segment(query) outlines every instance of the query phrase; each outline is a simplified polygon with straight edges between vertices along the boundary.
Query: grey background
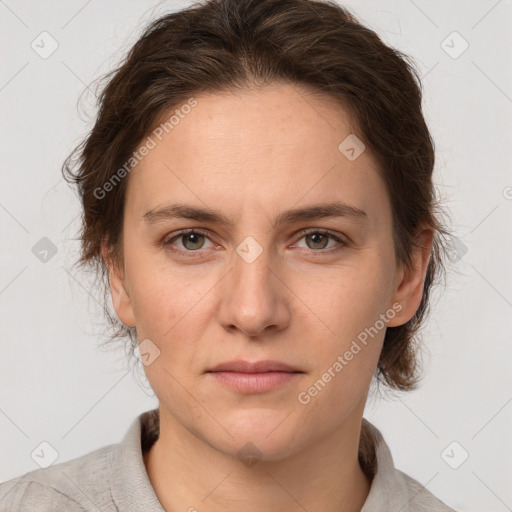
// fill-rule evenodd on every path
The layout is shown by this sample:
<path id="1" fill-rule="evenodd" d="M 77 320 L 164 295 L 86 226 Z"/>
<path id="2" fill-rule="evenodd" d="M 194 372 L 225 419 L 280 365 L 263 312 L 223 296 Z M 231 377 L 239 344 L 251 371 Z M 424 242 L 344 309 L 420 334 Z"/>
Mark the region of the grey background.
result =
<path id="1" fill-rule="evenodd" d="M 0 217 L 2 234 L 0 276 L 1 345 L 0 372 L 0 482 L 39 467 L 30 455 L 44 441 L 49 442 L 62 462 L 120 440 L 136 415 L 158 405 L 144 378 L 136 379 L 126 365 L 123 351 L 98 350 L 104 326 L 99 297 L 89 295 L 92 277 L 70 269 L 78 254 L 79 201 L 59 175 L 63 159 L 91 126 L 95 114 L 93 94 L 85 96 L 79 113 L 76 102 L 84 88 L 100 75 L 113 68 L 136 39 L 150 18 L 186 6 L 185 2 L 100 1 L 59 1 L 37 2 L 0 0 L 1 67 L 0 71 L 1 157 Z M 423 76 L 425 115 L 437 146 L 436 180 L 451 216 L 455 236 L 453 261 L 445 293 L 439 293 L 423 337 L 426 352 L 424 385 L 417 391 L 369 401 L 365 416 L 379 427 L 390 446 L 396 465 L 425 485 L 432 492 L 458 511 L 504 511 L 512 509 L 511 469 L 512 451 L 512 378 L 510 373 L 512 317 L 511 229 L 512 211 L 512 95 L 511 42 L 512 1 L 388 1 L 343 1 L 367 25 L 374 29 L 385 41 L 413 56 Z M 30 44 L 50 49 L 51 42 L 44 30 L 59 44 L 54 53 L 43 59 Z M 56 254 L 35 255 L 45 236 L 55 245 Z M 458 57 L 464 41 L 452 32 L 457 31 L 470 46 Z"/>

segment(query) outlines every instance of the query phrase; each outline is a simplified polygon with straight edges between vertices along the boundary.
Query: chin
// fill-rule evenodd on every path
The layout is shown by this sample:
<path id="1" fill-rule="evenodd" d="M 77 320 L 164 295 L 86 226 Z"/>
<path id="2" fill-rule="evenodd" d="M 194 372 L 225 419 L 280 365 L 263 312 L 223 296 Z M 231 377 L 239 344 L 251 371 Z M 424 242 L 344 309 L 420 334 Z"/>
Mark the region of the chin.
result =
<path id="1" fill-rule="evenodd" d="M 222 425 L 225 430 L 219 428 L 220 439 L 217 435 L 215 440 L 210 439 L 210 443 L 225 454 L 244 460 L 252 458 L 271 461 L 283 459 L 289 456 L 297 442 L 297 432 L 296 417 L 292 414 L 285 420 L 290 411 L 261 409 L 239 410 L 231 415 L 224 415 Z"/>

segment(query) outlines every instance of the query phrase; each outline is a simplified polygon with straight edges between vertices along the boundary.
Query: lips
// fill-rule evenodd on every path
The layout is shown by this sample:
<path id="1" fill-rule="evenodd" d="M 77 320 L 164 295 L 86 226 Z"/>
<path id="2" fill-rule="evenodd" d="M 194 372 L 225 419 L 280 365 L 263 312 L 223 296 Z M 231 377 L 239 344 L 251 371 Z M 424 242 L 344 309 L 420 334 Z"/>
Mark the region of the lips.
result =
<path id="1" fill-rule="evenodd" d="M 267 360 L 254 362 L 250 362 L 241 360 L 235 360 L 219 364 L 207 372 L 214 381 L 228 389 L 240 394 L 248 394 L 265 393 L 277 390 L 291 384 L 301 378 L 305 373 L 283 362 Z"/>
<path id="2" fill-rule="evenodd" d="M 240 360 L 231 361 L 222 363 L 207 371 L 210 372 L 226 372 L 249 373 L 281 372 L 296 373 L 302 373 L 301 371 L 287 364 L 277 361 L 265 360 L 263 361 L 251 362 Z"/>

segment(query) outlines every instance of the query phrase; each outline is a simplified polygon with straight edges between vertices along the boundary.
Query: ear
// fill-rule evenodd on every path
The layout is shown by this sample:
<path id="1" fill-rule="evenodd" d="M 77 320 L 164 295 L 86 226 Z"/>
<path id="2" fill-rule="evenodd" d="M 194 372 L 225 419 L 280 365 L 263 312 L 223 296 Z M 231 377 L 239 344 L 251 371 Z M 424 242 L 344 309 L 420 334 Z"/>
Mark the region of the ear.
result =
<path id="1" fill-rule="evenodd" d="M 394 318 L 387 323 L 388 327 L 392 327 L 402 325 L 409 321 L 414 315 L 419 307 L 422 298 L 426 273 L 430 260 L 433 237 L 433 231 L 429 229 L 420 232 L 416 237 L 419 247 L 415 248 L 412 257 L 411 265 L 407 268 L 401 266 L 397 275 L 395 292 L 393 298 L 393 303 L 401 304 L 401 308 Z"/>
<path id="2" fill-rule="evenodd" d="M 101 247 L 101 251 L 104 262 L 108 270 L 109 282 L 113 306 L 118 317 L 122 323 L 129 327 L 135 327 L 135 320 L 130 297 L 124 274 L 124 269 L 119 269 L 118 266 L 111 256 L 110 249 L 106 242 L 102 242 Z"/>

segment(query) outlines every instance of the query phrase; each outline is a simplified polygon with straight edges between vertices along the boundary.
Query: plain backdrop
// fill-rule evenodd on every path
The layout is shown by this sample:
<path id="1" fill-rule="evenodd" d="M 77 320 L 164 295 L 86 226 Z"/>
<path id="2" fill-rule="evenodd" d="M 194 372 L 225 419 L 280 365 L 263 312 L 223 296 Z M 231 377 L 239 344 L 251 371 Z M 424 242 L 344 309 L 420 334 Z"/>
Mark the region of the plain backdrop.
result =
<path id="1" fill-rule="evenodd" d="M 79 200 L 61 177 L 60 168 L 65 157 L 91 126 L 95 113 L 94 95 L 86 94 L 78 111 L 78 97 L 95 78 L 114 68 L 151 18 L 185 7 L 187 2 L 99 1 L 59 1 L 37 2 L 7 0 L 0 2 L 1 74 L 0 79 L 1 125 L 0 251 L 1 358 L 0 363 L 0 482 L 38 468 L 31 455 L 44 440 L 56 449 L 59 463 L 119 441 L 136 415 L 158 405 L 146 382 L 129 371 L 122 351 L 107 351 L 96 348 L 104 336 L 101 297 L 90 296 L 91 277 L 70 268 L 78 256 Z M 343 3 L 388 43 L 412 56 L 421 72 L 424 90 L 424 112 L 436 145 L 436 182 L 452 218 L 454 253 L 445 291 L 439 293 L 423 336 L 426 352 L 423 385 L 418 391 L 370 401 L 364 415 L 381 430 L 392 451 L 396 465 L 458 511 L 504 511 L 512 509 L 512 371 L 512 271 L 512 151 L 512 0 L 461 1 L 390 0 L 386 1 L 348 1 Z M 55 248 L 43 262 L 38 255 L 39 244 Z"/>

